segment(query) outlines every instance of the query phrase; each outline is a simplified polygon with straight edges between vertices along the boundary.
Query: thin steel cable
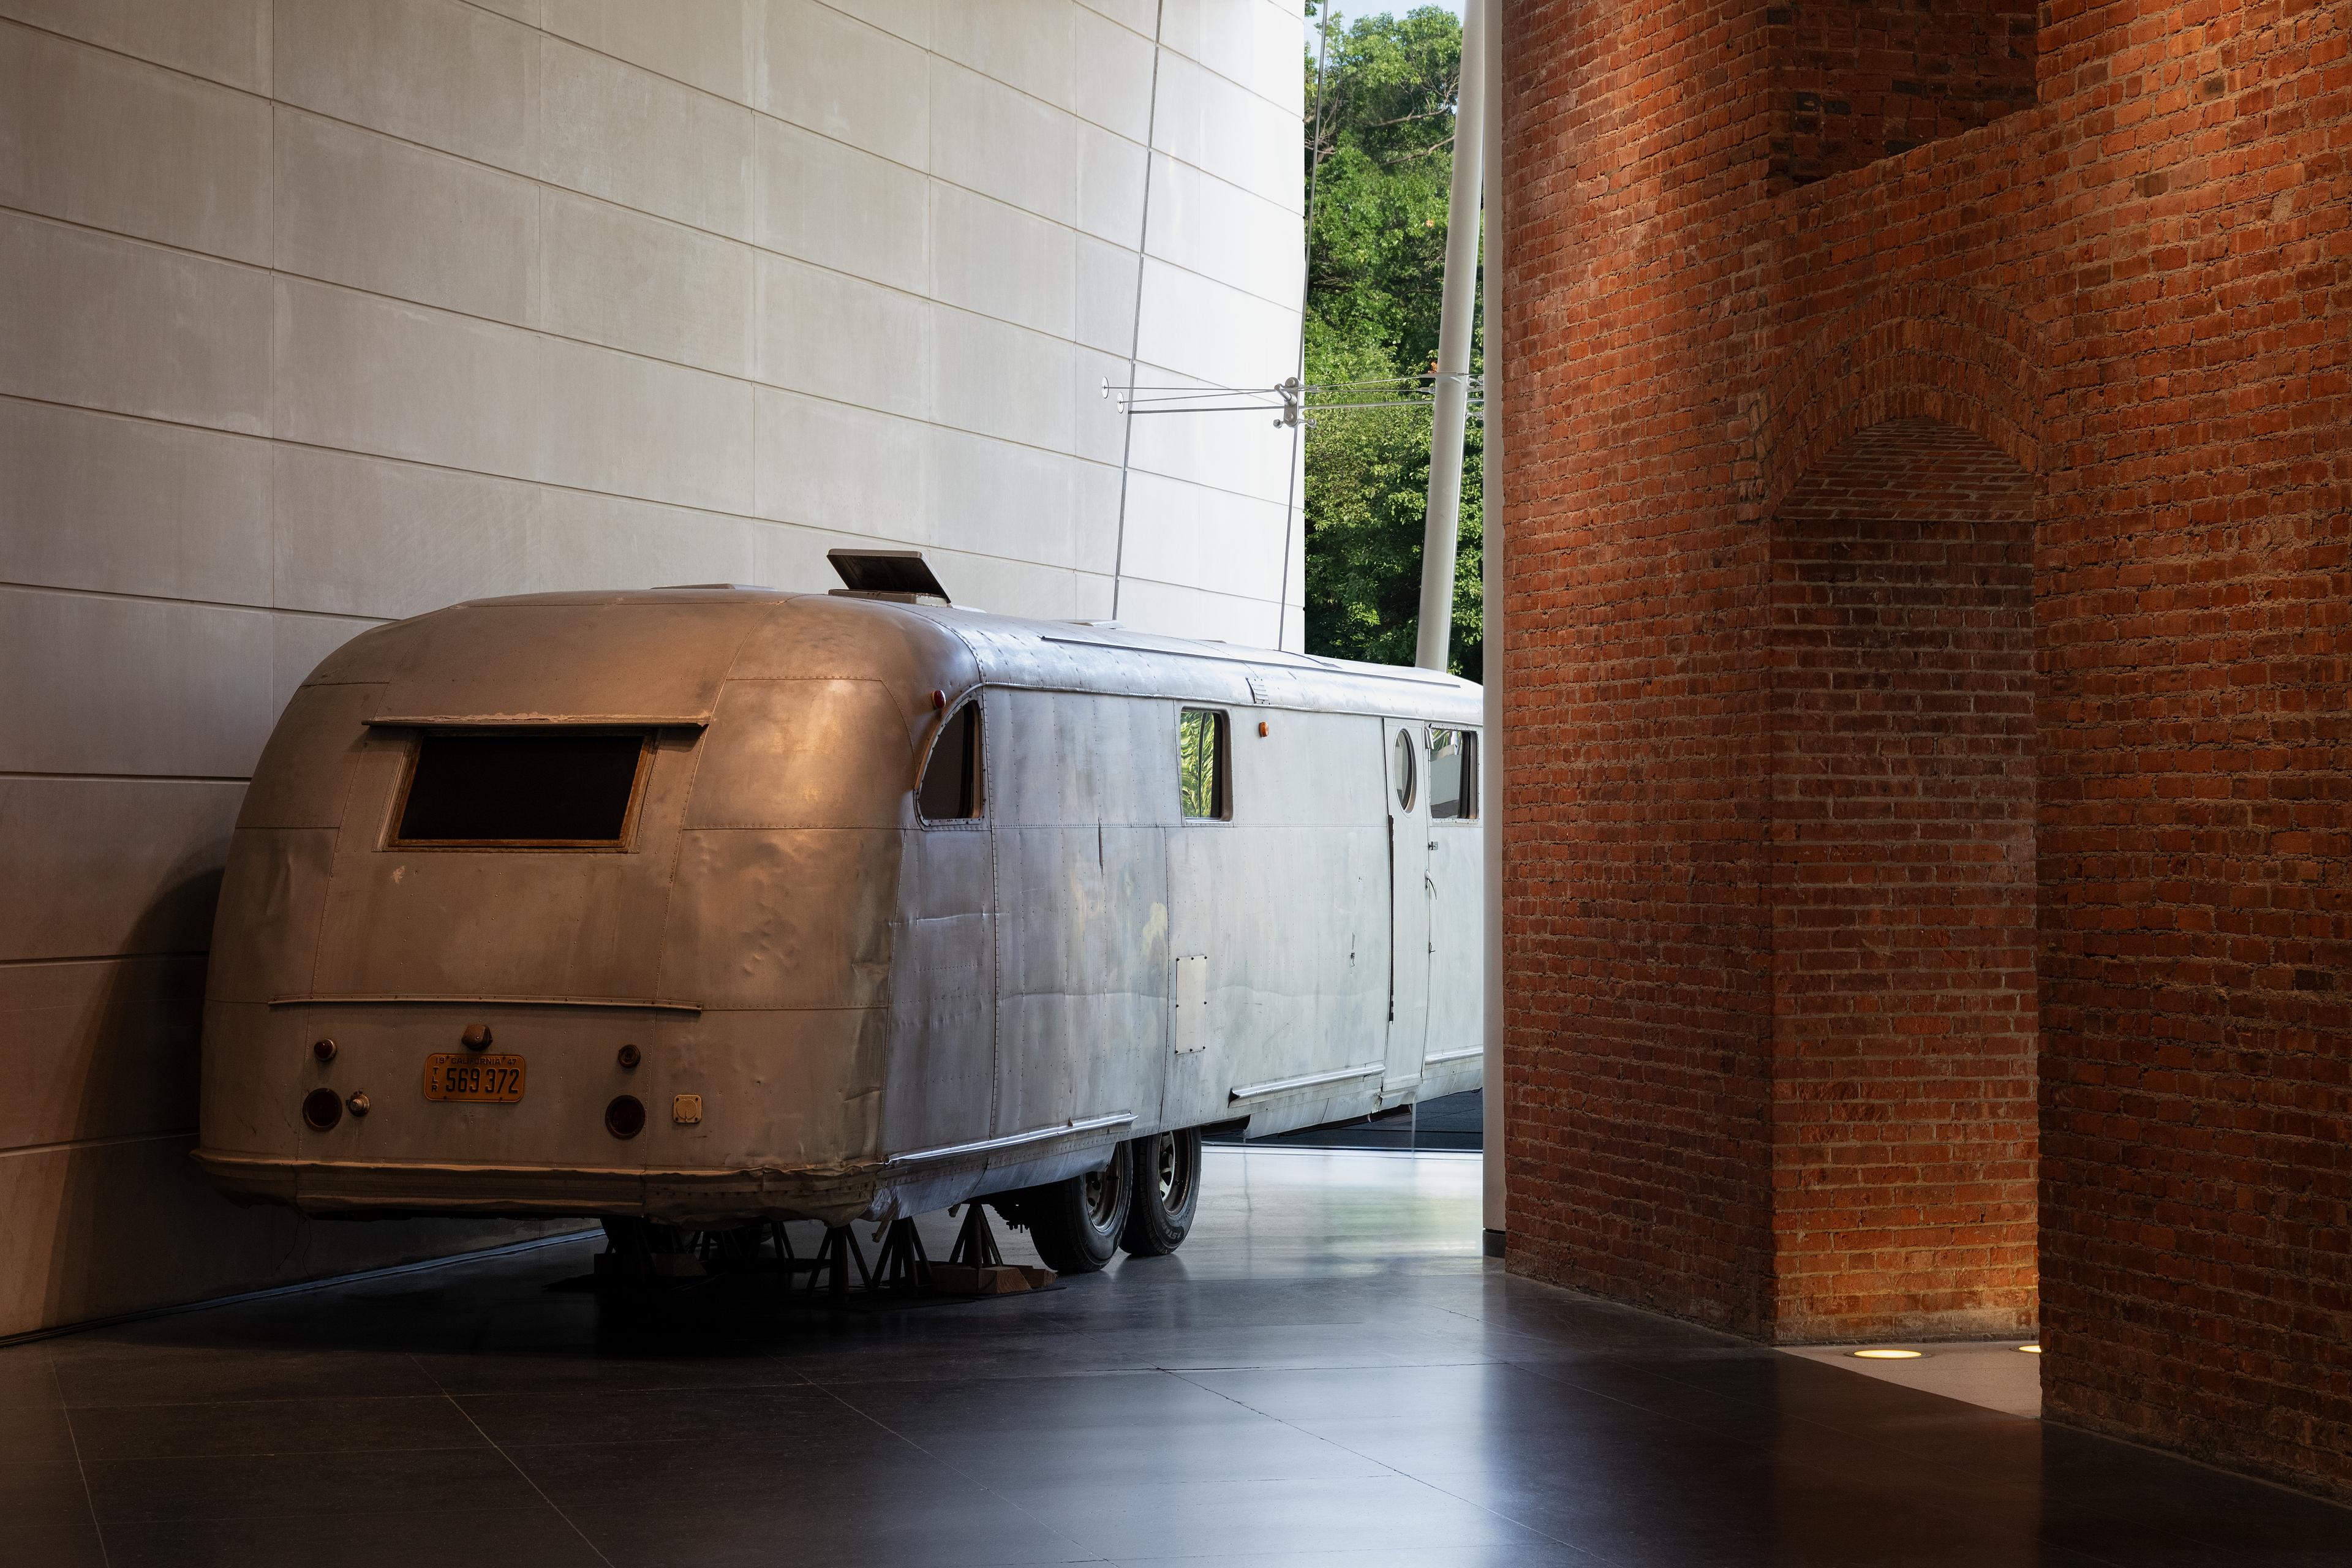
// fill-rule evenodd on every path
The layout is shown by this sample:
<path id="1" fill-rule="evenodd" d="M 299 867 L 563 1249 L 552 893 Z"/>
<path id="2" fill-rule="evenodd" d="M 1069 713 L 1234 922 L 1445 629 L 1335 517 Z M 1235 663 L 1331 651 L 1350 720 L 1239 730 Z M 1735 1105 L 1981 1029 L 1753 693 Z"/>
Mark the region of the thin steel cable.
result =
<path id="1" fill-rule="evenodd" d="M 1133 382 L 1139 364 L 1141 315 L 1148 254 L 1150 208 L 1156 143 L 1157 89 L 1161 57 L 1161 40 L 1166 0 L 1160 0 L 1155 11 L 1152 66 L 1147 116 L 1146 159 L 1137 255 L 1137 288 L 1130 337 L 1129 382 Z M 1112 620 L 1118 619 L 1123 590 L 1124 545 L 1129 486 L 1134 409 L 1124 408 L 1120 484 L 1115 546 Z"/>
<path id="2" fill-rule="evenodd" d="M 1300 327 L 1295 374 L 1302 383 L 1304 378 L 1307 308 L 1312 288 L 1312 246 L 1319 179 L 1320 139 L 1323 127 L 1329 33 L 1339 16 L 1327 0 L 1319 21 L 1314 123 L 1308 147 L 1309 182 L 1303 237 Z M 1293 443 L 1286 485 L 1285 539 L 1276 598 L 1277 615 L 1275 647 L 1280 652 L 1286 616 L 1288 573 L 1295 517 L 1303 509 L 1301 453 L 1305 421 L 1293 427 Z"/>

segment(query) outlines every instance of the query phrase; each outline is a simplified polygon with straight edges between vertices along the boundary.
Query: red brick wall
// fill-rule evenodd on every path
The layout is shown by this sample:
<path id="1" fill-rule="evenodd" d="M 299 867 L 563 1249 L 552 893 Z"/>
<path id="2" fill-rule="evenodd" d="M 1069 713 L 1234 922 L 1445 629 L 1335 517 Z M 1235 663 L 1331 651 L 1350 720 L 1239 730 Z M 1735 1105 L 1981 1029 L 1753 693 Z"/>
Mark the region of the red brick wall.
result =
<path id="1" fill-rule="evenodd" d="M 1506 4 L 1507 458 L 1512 785 L 1505 889 L 1512 1267 L 1763 1335 L 1783 1331 L 1772 1280 L 1788 1205 L 1769 1180 L 1788 1120 L 1774 1046 L 1770 547 L 1778 508 L 1847 437 L 1894 419 L 1931 419 L 1977 434 L 2032 475 L 2042 1329 L 2050 1415 L 2352 1496 L 2352 7 L 2310 0 L 2050 0 L 2038 36 L 2038 107 L 1789 192 L 1771 188 L 1772 46 L 1759 9 L 1680 0 L 1634 6 Z"/>
<path id="2" fill-rule="evenodd" d="M 1774 191 L 1785 190 L 1977 127 L 2033 102 L 2035 83 L 2035 12 L 2025 0 L 1795 0 L 1766 10 L 1775 63 L 1769 170 Z"/>
<path id="3" fill-rule="evenodd" d="M 1690 229 L 1733 223 L 1748 207 L 1765 110 L 1760 10 L 1729 1 L 1712 6 L 1559 5 L 1515 11 L 1511 175 L 1529 220 L 1513 226 L 1509 266 L 1521 346 L 1508 369 L 1514 403 L 1546 415 L 1511 426 L 1523 492 L 1542 512 L 1511 555 L 1514 856 L 1508 899 L 1512 1266 L 1745 1332 L 1765 1331 L 1770 1276 L 1769 935 L 1760 889 L 1765 684 L 1755 645 L 1766 567 L 1765 535 L 1715 504 L 1740 456 L 1717 355 L 1692 344 L 1733 314 L 1725 290 L 1753 287 L 1736 249 L 1693 250 L 1683 242 Z"/>
<path id="4" fill-rule="evenodd" d="M 1776 510 L 1771 526 L 1772 918 L 1775 1006 L 1775 1337 L 1819 1342 L 2027 1332 L 2035 1325 L 2035 1230 L 2032 477 L 1983 437 L 1934 420 L 1893 419 L 1854 435 L 1818 463 Z"/>

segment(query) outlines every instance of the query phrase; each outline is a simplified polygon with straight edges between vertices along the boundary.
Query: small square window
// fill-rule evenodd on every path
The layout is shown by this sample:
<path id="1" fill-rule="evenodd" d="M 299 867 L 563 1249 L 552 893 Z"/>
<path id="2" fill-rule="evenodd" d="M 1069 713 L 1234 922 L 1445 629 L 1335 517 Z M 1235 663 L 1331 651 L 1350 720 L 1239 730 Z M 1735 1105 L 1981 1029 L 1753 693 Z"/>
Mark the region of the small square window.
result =
<path id="1" fill-rule="evenodd" d="M 1433 819 L 1475 819 L 1478 814 L 1477 734 L 1474 731 L 1433 727 L 1428 731 L 1430 816 Z"/>
<path id="2" fill-rule="evenodd" d="M 1182 816 L 1194 820 L 1230 820 L 1232 814 L 1230 788 L 1227 715 L 1223 711 L 1183 709 L 1180 718 L 1180 772 Z"/>
<path id="3" fill-rule="evenodd" d="M 943 722 L 924 772 L 918 798 L 919 815 L 928 822 L 979 819 L 983 814 L 984 792 L 982 710 L 977 699 L 960 707 Z"/>

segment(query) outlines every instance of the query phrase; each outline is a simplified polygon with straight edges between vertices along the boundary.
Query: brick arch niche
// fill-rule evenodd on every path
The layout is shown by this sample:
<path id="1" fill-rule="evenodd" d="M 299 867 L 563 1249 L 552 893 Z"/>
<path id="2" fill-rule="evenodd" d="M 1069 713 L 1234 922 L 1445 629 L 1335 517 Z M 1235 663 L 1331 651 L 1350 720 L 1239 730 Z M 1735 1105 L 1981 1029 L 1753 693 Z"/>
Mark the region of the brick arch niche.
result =
<path id="1" fill-rule="evenodd" d="M 1770 1317 L 1776 1340 L 1796 1342 L 2029 1332 L 2037 1321 L 2033 625 L 2034 476 L 1985 436 L 1929 417 L 1891 417 L 1855 432 L 1810 466 L 1770 514 L 1768 620 L 1773 1181 Z"/>

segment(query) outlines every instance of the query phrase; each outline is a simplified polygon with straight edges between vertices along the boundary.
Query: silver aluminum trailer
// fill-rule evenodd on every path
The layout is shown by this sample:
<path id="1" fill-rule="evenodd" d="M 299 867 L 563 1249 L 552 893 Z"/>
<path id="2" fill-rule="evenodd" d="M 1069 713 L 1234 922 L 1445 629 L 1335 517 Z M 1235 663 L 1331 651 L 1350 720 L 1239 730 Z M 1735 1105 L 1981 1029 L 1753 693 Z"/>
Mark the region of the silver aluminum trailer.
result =
<path id="1" fill-rule="evenodd" d="M 1475 808 L 1479 689 L 1450 676 L 961 610 L 916 595 L 791 593 L 725 586 L 480 600 L 370 631 L 330 657 L 296 692 L 264 751 L 236 829 L 215 931 L 205 1023 L 201 1165 L 231 1195 L 323 1215 L 593 1215 L 710 1229 L 772 1219 L 893 1219 L 987 1195 L 1075 1268 L 1181 1240 L 1201 1126 L 1246 1118 L 1255 1136 L 1477 1087 L 1482 1068 L 1481 858 Z M 1113 1216 L 1107 1172 L 1138 1191 Z"/>

